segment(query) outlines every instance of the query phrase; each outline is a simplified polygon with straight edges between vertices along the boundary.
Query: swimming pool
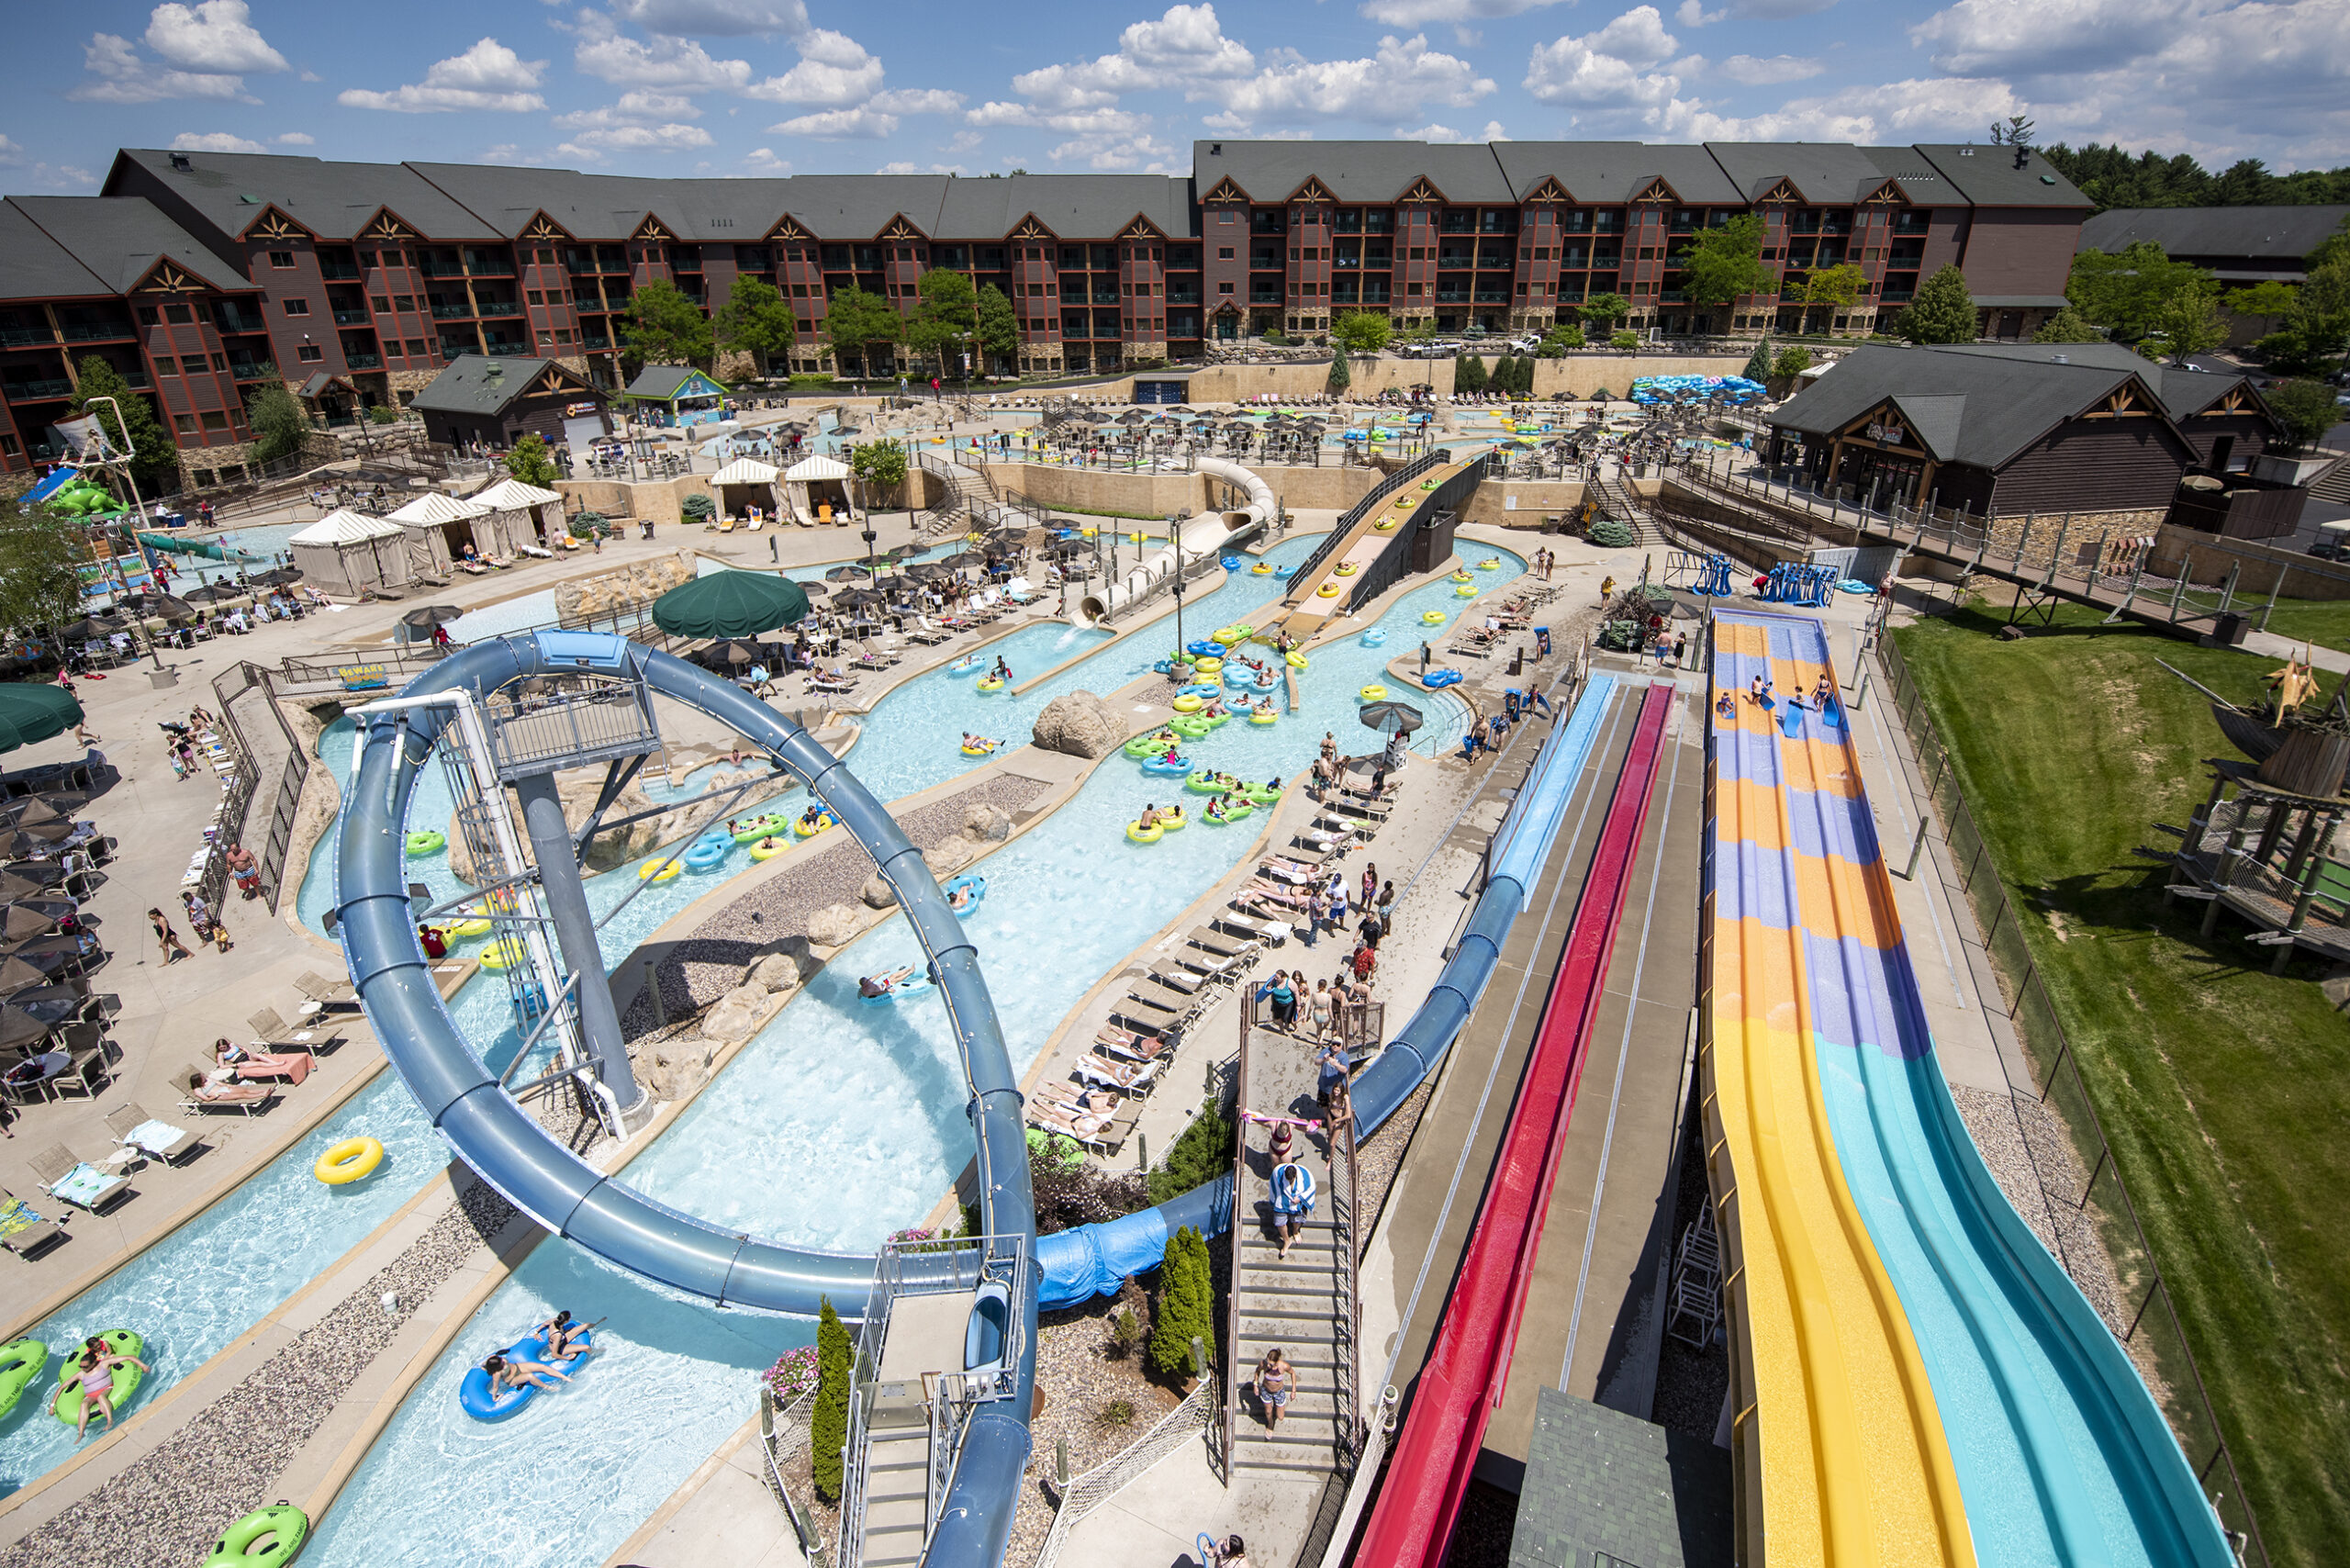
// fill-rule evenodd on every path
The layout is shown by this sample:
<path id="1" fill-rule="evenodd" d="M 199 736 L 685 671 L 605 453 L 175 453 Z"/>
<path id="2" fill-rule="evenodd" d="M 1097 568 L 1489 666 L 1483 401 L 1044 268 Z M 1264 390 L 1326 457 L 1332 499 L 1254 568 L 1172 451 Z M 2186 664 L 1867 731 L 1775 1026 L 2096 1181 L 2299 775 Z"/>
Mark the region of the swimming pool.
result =
<path id="1" fill-rule="evenodd" d="M 733 1372 L 767 1353 L 807 1338 L 804 1326 L 751 1327 L 745 1316 L 683 1303 L 561 1244 L 542 1245 L 461 1333 L 386 1428 L 308 1550 L 312 1564 L 434 1565 L 454 1557 L 528 1565 L 593 1561 L 611 1551 L 750 1413 L 751 1387 Z M 875 1007 L 857 998 L 856 977 L 921 958 L 905 922 L 890 920 L 817 976 L 623 1176 L 628 1186 L 712 1222 L 805 1246 L 863 1251 L 926 1215 L 972 1149 L 952 1039 L 935 995 Z M 1103 974 L 1230 869 L 1258 837 L 1254 822 L 1221 828 L 1200 821 L 1150 846 L 1127 842 L 1124 827 L 1149 801 L 1174 799 L 1163 782 L 1113 755 L 1060 810 L 982 864 L 988 897 L 968 924 L 1015 1067 L 1032 1062 L 1066 1014 Z M 598 1333 L 614 1349 L 579 1384 L 487 1432 L 457 1411 L 453 1389 L 464 1370 L 551 1305 L 611 1320 Z M 1350 636 L 1318 649 L 1300 685 L 1304 709 L 1271 726 L 1227 723 L 1191 749 L 1219 767 L 1252 778 L 1295 776 L 1310 761 L 1324 730 L 1368 737 L 1354 717 L 1357 688 L 1378 678 L 1388 655 Z M 1203 625 L 1216 625 L 1270 599 L 1272 587 L 1243 574 Z M 1382 618 L 1392 630 L 1451 599 L 1441 580 L 1407 595 Z M 1336 945 L 1285 953 L 1310 971 L 1338 969 L 1345 953 Z M 664 1436 L 656 1447 L 626 1437 L 643 1410 Z M 551 1540 L 543 1522 L 556 1498 L 568 1529 Z"/>

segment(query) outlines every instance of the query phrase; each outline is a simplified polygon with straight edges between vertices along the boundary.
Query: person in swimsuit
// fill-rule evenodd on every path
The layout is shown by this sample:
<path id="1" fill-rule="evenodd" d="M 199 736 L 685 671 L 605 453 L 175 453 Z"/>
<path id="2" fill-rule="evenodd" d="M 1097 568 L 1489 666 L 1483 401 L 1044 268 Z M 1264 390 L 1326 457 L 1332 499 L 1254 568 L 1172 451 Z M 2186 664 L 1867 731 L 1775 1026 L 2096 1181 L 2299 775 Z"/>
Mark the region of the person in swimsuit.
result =
<path id="1" fill-rule="evenodd" d="M 863 977 L 859 981 L 860 995 L 868 998 L 888 995 L 897 985 L 914 974 L 916 966 L 909 964 L 886 973 Z"/>
<path id="2" fill-rule="evenodd" d="M 1273 1348 L 1261 1360 L 1255 1377 L 1256 1390 L 1264 1407 L 1269 1430 L 1277 1430 L 1282 1414 L 1295 1390 L 1295 1377 L 1281 1349 Z"/>
<path id="3" fill-rule="evenodd" d="M 561 1372 L 540 1363 L 494 1353 L 484 1361 L 483 1369 L 488 1375 L 493 1396 L 529 1386 L 551 1387 L 554 1384 L 549 1379 L 567 1383 L 571 1379 Z"/>
<path id="4" fill-rule="evenodd" d="M 588 1331 L 586 1326 L 576 1322 L 568 1309 L 559 1311 L 551 1318 L 536 1326 L 549 1361 L 566 1361 L 593 1348 L 589 1346 L 575 1351 L 574 1347 Z"/>
<path id="5" fill-rule="evenodd" d="M 151 1372 L 150 1366 L 135 1357 L 118 1355 L 106 1349 L 103 1339 L 95 1338 L 84 1348 L 77 1371 L 70 1382 L 78 1383 L 81 1392 L 81 1405 L 76 1422 L 76 1442 L 84 1435 L 90 1414 L 95 1407 L 105 1417 L 104 1430 L 110 1430 L 114 1417 L 111 1401 L 113 1370 L 119 1365 L 134 1365 L 142 1372 Z"/>

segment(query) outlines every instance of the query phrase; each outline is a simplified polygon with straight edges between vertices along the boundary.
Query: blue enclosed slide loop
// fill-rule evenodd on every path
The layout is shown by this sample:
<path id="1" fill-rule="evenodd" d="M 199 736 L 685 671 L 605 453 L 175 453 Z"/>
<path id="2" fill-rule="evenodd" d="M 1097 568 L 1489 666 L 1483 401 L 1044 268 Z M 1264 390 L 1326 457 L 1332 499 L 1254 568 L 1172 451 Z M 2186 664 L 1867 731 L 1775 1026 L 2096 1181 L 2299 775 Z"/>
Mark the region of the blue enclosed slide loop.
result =
<path id="1" fill-rule="evenodd" d="M 890 884 L 926 954 L 951 1023 L 969 1088 L 986 1232 L 1036 1242 L 1021 1095 L 973 947 L 917 850 L 862 782 L 796 723 L 733 686 L 672 656 L 608 633 L 543 632 L 474 644 L 436 666 L 405 689 L 401 708 L 355 711 L 361 744 L 337 861 L 338 932 L 352 980 L 388 1059 L 456 1153 L 498 1192 L 544 1226 L 618 1267 L 721 1305 L 815 1316 L 822 1298 L 862 1303 L 873 1284 L 873 1259 L 778 1245 L 713 1226 L 633 1193 L 576 1158 L 507 1093 L 465 1041 L 438 993 L 410 917 L 403 835 L 411 790 L 453 707 L 405 705 L 429 693 L 459 691 L 476 703 L 514 680 L 562 674 L 635 680 L 712 716 L 772 754 L 860 841 Z M 1033 1290 L 1020 1305 L 1026 1327 L 1014 1397 L 991 1403 L 971 1419 L 928 1562 L 978 1566 L 1001 1561 L 1029 1446 L 1037 1302 Z"/>

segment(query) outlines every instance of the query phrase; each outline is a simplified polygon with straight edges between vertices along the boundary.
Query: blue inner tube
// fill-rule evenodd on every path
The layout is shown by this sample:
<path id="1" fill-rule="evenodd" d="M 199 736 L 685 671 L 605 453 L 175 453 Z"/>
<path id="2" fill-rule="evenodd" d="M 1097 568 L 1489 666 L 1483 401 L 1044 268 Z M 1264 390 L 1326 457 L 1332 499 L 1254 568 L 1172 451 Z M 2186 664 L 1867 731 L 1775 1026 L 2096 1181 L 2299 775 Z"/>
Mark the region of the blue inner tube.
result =
<path id="1" fill-rule="evenodd" d="M 933 989 L 933 983 L 927 977 L 918 974 L 901 980 L 888 991 L 878 995 L 869 996 L 860 995 L 859 1000 L 867 1006 L 878 1006 L 890 1004 L 902 998 L 920 994 Z"/>
<path id="2" fill-rule="evenodd" d="M 707 841 L 699 841 L 683 855 L 682 862 L 689 869 L 699 871 L 715 868 L 725 861 L 731 845 L 731 839 L 726 845 Z"/>
<path id="3" fill-rule="evenodd" d="M 946 672 L 950 675 L 964 675 L 979 668 L 983 661 L 976 653 L 946 666 Z"/>
<path id="4" fill-rule="evenodd" d="M 543 1390 L 532 1383 L 493 1394 L 488 1374 L 479 1364 L 469 1369 L 461 1381 L 458 1397 L 462 1410 L 476 1420 L 494 1422 L 505 1420 L 517 1414 Z M 583 1357 L 576 1354 L 560 1362 L 546 1362 L 543 1357 L 544 1344 L 535 1332 L 511 1344 L 502 1353 L 509 1361 L 518 1356 L 553 1367 L 569 1375 L 581 1364 Z M 593 1344 L 593 1330 L 587 1331 L 578 1342 L 584 1347 Z"/>
<path id="5" fill-rule="evenodd" d="M 1364 633 L 1360 640 L 1360 645 L 1373 647 L 1383 645 L 1387 638 L 1385 630 L 1378 628 L 1374 628 Z"/>
<path id="6" fill-rule="evenodd" d="M 1181 689 L 1177 695 L 1188 695 L 1199 697 L 1204 701 L 1220 696 L 1224 688 L 1214 683 L 1189 685 Z"/>
<path id="7" fill-rule="evenodd" d="M 984 899 L 987 888 L 986 879 L 982 877 L 966 874 L 955 877 L 943 885 L 942 891 L 951 900 L 966 890 L 969 896 L 968 904 L 956 908 L 955 913 L 961 918 L 968 918 Z"/>
<path id="8" fill-rule="evenodd" d="M 1199 640 L 1187 644 L 1186 651 L 1194 656 L 1204 657 L 1222 657 L 1225 651 L 1223 645 L 1211 640 Z"/>
<path id="9" fill-rule="evenodd" d="M 1179 756 L 1171 761 L 1163 757 L 1155 757 L 1143 762 L 1142 768 L 1143 772 L 1165 776 L 1188 777 L 1194 766 L 1189 759 Z"/>
<path id="10" fill-rule="evenodd" d="M 1239 557 L 1233 555 L 1225 555 L 1220 558 L 1220 566 L 1226 571 L 1237 570 L 1243 564 Z"/>
<path id="11" fill-rule="evenodd" d="M 1292 576 L 1294 569 L 1292 566 L 1283 565 L 1276 566 L 1273 575 L 1278 578 L 1285 578 Z"/>
<path id="12" fill-rule="evenodd" d="M 1441 669 L 1429 672 L 1422 680 L 1423 686 L 1433 689 L 1460 684 L 1463 678 L 1460 670 Z"/>

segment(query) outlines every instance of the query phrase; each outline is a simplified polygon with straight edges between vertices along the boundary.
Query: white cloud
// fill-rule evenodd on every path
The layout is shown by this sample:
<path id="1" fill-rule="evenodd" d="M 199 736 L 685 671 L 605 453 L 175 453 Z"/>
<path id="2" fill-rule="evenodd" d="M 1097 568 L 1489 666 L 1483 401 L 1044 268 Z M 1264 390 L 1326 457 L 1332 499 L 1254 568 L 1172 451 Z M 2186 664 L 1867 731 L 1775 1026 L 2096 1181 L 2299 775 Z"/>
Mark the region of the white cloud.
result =
<path id="1" fill-rule="evenodd" d="M 863 107 L 827 110 L 794 118 L 767 128 L 773 133 L 824 140 L 883 139 L 894 134 L 900 123 L 896 117 Z"/>
<path id="2" fill-rule="evenodd" d="M 809 26 L 804 0 L 613 0 L 613 10 L 622 17 L 657 34 L 730 37 L 779 33 L 792 37 L 807 31 Z"/>
<path id="3" fill-rule="evenodd" d="M 1674 102 L 1662 115 L 1661 129 L 1676 139 L 1774 140 L 1798 140 L 1903 143 L 1963 134 L 1971 127 L 2020 111 L 2023 106 L 2006 84 L 1959 78 L 1936 78 L 1861 85 L 1848 90 L 1790 101 L 1776 111 L 1748 117 L 1722 117 L 1692 103 Z"/>
<path id="4" fill-rule="evenodd" d="M 255 103 L 259 101 L 245 91 L 241 74 L 164 70 L 140 57 L 127 38 L 98 32 L 84 48 L 85 69 L 93 79 L 85 81 L 68 93 L 70 98 L 84 101 L 133 104 L 187 98 Z"/>
<path id="5" fill-rule="evenodd" d="M 906 175 L 924 174 L 963 175 L 968 173 L 964 165 L 934 163 L 926 166 L 920 166 L 910 161 L 893 161 L 881 166 L 874 172 L 880 174 Z"/>
<path id="6" fill-rule="evenodd" d="M 267 151 L 263 144 L 227 132 L 180 132 L 169 145 L 174 151 L 260 154 Z"/>
<path id="7" fill-rule="evenodd" d="M 580 39 L 574 50 L 574 66 L 582 73 L 618 84 L 682 88 L 686 90 L 743 90 L 752 80 L 752 68 L 746 61 L 714 59 L 698 41 L 660 36 L 649 43 L 620 33 L 608 18 L 597 13 L 584 13 L 577 30 Z"/>
<path id="8" fill-rule="evenodd" d="M 155 6 L 143 39 L 149 47 L 171 64 L 194 72 L 231 74 L 281 72 L 289 69 L 287 61 L 250 25 L 248 6 L 241 0 L 201 0 L 197 5 L 165 4 Z"/>
<path id="9" fill-rule="evenodd" d="M 577 154 L 586 150 L 635 151 L 678 151 L 712 145 L 711 133 L 699 127 L 682 122 L 655 125 L 629 125 L 587 130 L 563 145 L 561 150 Z"/>
<path id="10" fill-rule="evenodd" d="M 1086 62 L 1046 67 L 1013 77 L 1013 89 L 1046 109 L 1065 110 L 1109 105 L 1123 92 L 1242 79 L 1257 70 L 1256 59 L 1245 46 L 1224 36 L 1213 4 L 1173 6 L 1157 20 L 1133 23 L 1121 33 L 1119 50 Z"/>
<path id="11" fill-rule="evenodd" d="M 1761 57 L 1740 54 L 1731 56 L 1721 62 L 1720 71 L 1734 81 L 1751 85 L 1766 85 L 1803 80 L 1820 74 L 1826 70 L 1825 63 L 1817 59 L 1782 55 Z"/>
<path id="12" fill-rule="evenodd" d="M 338 95 L 343 106 L 404 113 L 454 112 L 464 110 L 528 112 L 544 109 L 544 100 L 536 91 L 548 62 L 526 62 L 493 38 L 484 37 L 464 53 L 436 62 L 427 72 L 424 83 L 402 85 L 390 93 L 350 88 Z"/>
<path id="13" fill-rule="evenodd" d="M 1461 132 L 1446 126 L 1433 123 L 1415 129 L 1398 129 L 1395 133 L 1396 140 L 1438 143 L 1460 143 L 1468 140 Z"/>
<path id="14" fill-rule="evenodd" d="M 4 133 L 0 135 L 0 167 L 10 167 L 20 166 L 24 161 L 24 148 Z"/>
<path id="15" fill-rule="evenodd" d="M 967 122 L 976 126 L 1016 126 L 1049 129 L 1068 134 L 1095 136 L 1116 136 L 1137 133 L 1151 123 L 1151 116 L 1106 106 L 1060 113 L 1047 113 L 1029 105 L 990 101 L 966 114 Z"/>
<path id="16" fill-rule="evenodd" d="M 1380 24 L 1397 27 L 1418 27 L 1432 23 L 1460 23 L 1512 17 L 1556 4 L 1561 0 L 1366 0 L 1360 7 L 1360 14 Z"/>
<path id="17" fill-rule="evenodd" d="M 884 73 L 883 62 L 845 34 L 822 28 L 811 30 L 797 43 L 801 58 L 789 71 L 745 88 L 749 96 L 782 103 L 845 106 L 862 103 L 880 89 Z"/>
<path id="18" fill-rule="evenodd" d="M 1497 120 L 1489 120 L 1481 133 L 1479 140 L 1488 142 L 1506 140 L 1510 140 L 1504 126 Z"/>
<path id="19" fill-rule="evenodd" d="M 902 89 L 879 93 L 870 99 L 867 106 L 885 113 L 945 115 L 958 112 L 966 100 L 963 94 L 939 89 Z"/>
<path id="20" fill-rule="evenodd" d="M 789 162 L 778 158 L 771 149 L 758 148 L 747 154 L 743 161 L 745 169 L 750 174 L 765 176 L 779 176 L 789 174 L 792 167 Z"/>
<path id="21" fill-rule="evenodd" d="M 588 110 L 576 111 L 555 118 L 551 123 L 558 130 L 577 131 L 699 118 L 701 111 L 689 96 L 642 90 L 624 94 L 616 104 Z"/>
<path id="22" fill-rule="evenodd" d="M 33 165 L 29 182 L 37 189 L 75 191 L 95 189 L 98 184 L 97 176 L 91 171 L 78 166 L 38 162 Z"/>
<path id="23" fill-rule="evenodd" d="M 1563 37 L 1532 50 L 1523 85 L 1532 95 L 1547 103 L 1595 106 L 1661 106 L 1672 100 L 1680 84 L 1677 76 L 1653 70 L 1670 61 L 1679 46 L 1654 6 L 1644 5 L 1624 13 L 1596 31 L 1582 37 Z"/>
<path id="24" fill-rule="evenodd" d="M 966 129 L 954 134 L 942 151 L 968 151 L 977 149 L 985 140 L 982 132 Z"/>
<path id="25" fill-rule="evenodd" d="M 1095 171 L 1167 174 L 1178 173 L 1189 165 L 1183 151 L 1145 134 L 1126 135 L 1083 135 L 1051 148 L 1046 155 L 1058 164 L 1080 161 Z"/>
<path id="26" fill-rule="evenodd" d="M 1467 61 L 1428 49 L 1424 35 L 1408 39 L 1382 38 L 1373 57 L 1314 62 L 1284 50 L 1255 76 L 1242 82 L 1219 84 L 1209 94 L 1225 106 L 1211 122 L 1240 129 L 1260 119 L 1292 122 L 1315 118 L 1379 119 L 1399 109 L 1425 108 L 1431 104 L 1463 106 L 1495 91 L 1494 81 L 1478 76 Z"/>
<path id="27" fill-rule="evenodd" d="M 278 134 L 272 139 L 277 144 L 286 146 L 309 146 L 315 144 L 315 138 L 308 133 L 297 131 Z"/>
<path id="28" fill-rule="evenodd" d="M 2190 27 L 2209 26 L 2210 0 L 1963 0 L 1908 29 L 1913 43 L 1931 48 L 1934 67 L 1953 75 L 2041 74 L 2076 69 L 2111 68 L 2162 49 Z M 2342 24 L 2339 6 L 2330 6 L 2337 30 Z M 2288 7 L 2259 6 L 2261 11 L 2282 11 Z"/>
<path id="29" fill-rule="evenodd" d="M 1706 11 L 1701 0 L 1683 0 L 1674 16 L 1679 26 L 1694 29 L 1725 19 L 1729 14 L 1728 10 Z"/>
<path id="30" fill-rule="evenodd" d="M 477 155 L 477 162 L 495 164 L 514 164 L 526 162 L 521 156 L 518 143 L 501 143 L 487 149 Z"/>

